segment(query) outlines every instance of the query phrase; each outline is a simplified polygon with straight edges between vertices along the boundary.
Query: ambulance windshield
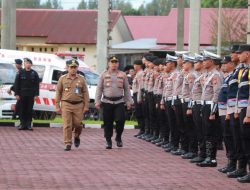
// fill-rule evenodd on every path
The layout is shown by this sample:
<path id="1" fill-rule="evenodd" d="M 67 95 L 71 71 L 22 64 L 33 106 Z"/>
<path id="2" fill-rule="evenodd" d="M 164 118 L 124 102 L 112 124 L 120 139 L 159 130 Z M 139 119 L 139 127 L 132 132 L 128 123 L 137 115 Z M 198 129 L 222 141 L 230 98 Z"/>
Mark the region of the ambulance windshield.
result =
<path id="1" fill-rule="evenodd" d="M 0 85 L 4 85 L 13 84 L 15 80 L 16 72 L 15 64 L 12 64 L 0 63 Z"/>

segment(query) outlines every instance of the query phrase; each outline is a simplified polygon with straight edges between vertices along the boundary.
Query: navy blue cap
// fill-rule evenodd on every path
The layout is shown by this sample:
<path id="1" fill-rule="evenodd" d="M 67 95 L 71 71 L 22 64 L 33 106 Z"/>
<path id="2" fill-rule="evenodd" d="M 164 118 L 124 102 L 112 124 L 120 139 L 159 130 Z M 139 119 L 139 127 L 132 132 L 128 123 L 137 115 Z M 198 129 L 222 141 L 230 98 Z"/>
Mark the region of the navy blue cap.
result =
<path id="1" fill-rule="evenodd" d="M 66 65 L 69 66 L 77 66 L 75 67 L 79 66 L 79 64 L 77 60 L 76 59 L 73 59 L 66 61 Z"/>
<path id="2" fill-rule="evenodd" d="M 15 64 L 22 65 L 23 61 L 20 59 L 15 59 Z"/>
<path id="3" fill-rule="evenodd" d="M 159 57 L 152 55 L 154 56 L 147 56 L 144 58 L 148 61 L 153 63 L 154 61 L 155 60 Z"/>
<path id="4" fill-rule="evenodd" d="M 224 56 L 223 60 L 221 62 L 222 64 L 226 64 L 230 62 L 231 62 L 231 56 L 227 55 L 225 56 Z"/>
<path id="5" fill-rule="evenodd" d="M 136 60 L 132 63 L 135 65 L 143 65 L 143 64 L 142 60 Z"/>
<path id="6" fill-rule="evenodd" d="M 244 45 L 240 45 L 238 51 L 237 49 L 236 53 L 240 53 L 246 51 L 250 51 L 250 44 L 242 44 Z"/>
<path id="7" fill-rule="evenodd" d="M 234 53 L 238 50 L 240 45 L 236 44 L 238 45 L 234 44 L 236 45 L 232 45 L 231 48 L 230 48 L 232 53 Z"/>
<path id="8" fill-rule="evenodd" d="M 28 63 L 33 64 L 32 60 L 28 58 L 24 58 L 24 60 L 23 58 L 24 62 L 30 62 Z"/>

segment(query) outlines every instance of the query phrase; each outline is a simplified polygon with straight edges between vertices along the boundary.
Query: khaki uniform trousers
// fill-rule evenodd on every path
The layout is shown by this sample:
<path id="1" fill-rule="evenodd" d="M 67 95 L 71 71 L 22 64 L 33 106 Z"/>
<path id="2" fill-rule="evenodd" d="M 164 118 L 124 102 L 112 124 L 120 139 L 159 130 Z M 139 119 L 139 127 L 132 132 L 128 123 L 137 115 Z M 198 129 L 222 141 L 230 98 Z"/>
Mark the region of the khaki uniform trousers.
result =
<path id="1" fill-rule="evenodd" d="M 72 144 L 72 130 L 74 133 L 74 137 L 79 137 L 82 131 L 82 124 L 81 122 L 83 118 L 83 103 L 75 104 L 73 104 L 63 101 L 62 102 L 61 108 L 62 112 L 63 126 L 64 144 Z"/>

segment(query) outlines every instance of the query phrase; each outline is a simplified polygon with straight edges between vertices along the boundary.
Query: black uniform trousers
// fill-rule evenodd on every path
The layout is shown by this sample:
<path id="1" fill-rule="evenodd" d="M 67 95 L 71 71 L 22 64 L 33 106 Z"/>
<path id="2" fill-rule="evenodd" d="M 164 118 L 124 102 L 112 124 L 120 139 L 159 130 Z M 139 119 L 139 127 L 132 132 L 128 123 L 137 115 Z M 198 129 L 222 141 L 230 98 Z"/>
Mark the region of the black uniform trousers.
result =
<path id="1" fill-rule="evenodd" d="M 159 136 L 160 136 L 160 138 L 164 139 L 165 142 L 169 141 L 169 129 L 167 116 L 165 110 L 164 110 L 160 108 L 161 98 L 162 98 L 159 94 L 156 98 L 155 96 L 157 102 L 157 106 L 156 110 L 157 114 L 157 119 L 156 117 L 157 125 L 155 130 L 155 134 Z"/>
<path id="2" fill-rule="evenodd" d="M 243 146 L 243 135 L 242 126 L 240 122 L 240 119 L 235 119 L 234 117 L 234 113 L 233 113 L 231 114 L 230 115 L 230 128 L 232 132 L 234 141 L 235 157 L 239 162 L 239 168 L 245 168 L 247 163 L 244 152 Z"/>
<path id="3" fill-rule="evenodd" d="M 212 159 L 216 159 L 217 149 L 217 135 L 216 122 L 218 122 L 218 114 L 216 114 L 216 116 L 215 120 L 211 120 L 209 119 L 211 112 L 211 105 L 207 104 L 209 105 L 203 105 L 202 108 L 202 125 L 204 132 L 205 136 L 206 148 L 206 157 L 208 157 Z"/>
<path id="4" fill-rule="evenodd" d="M 202 106 L 201 104 L 197 104 L 195 103 L 192 108 L 192 114 L 194 123 L 195 131 L 197 138 L 198 143 L 199 151 L 198 155 L 203 158 L 207 157 L 206 156 L 206 152 L 205 135 L 204 130 L 202 126 L 201 108 Z"/>
<path id="5" fill-rule="evenodd" d="M 197 153 L 198 151 L 198 144 L 197 137 L 193 120 L 192 115 L 186 115 L 188 107 L 188 102 L 183 102 L 185 103 L 182 103 L 183 116 L 184 122 L 185 123 L 183 127 L 184 127 L 183 132 L 187 139 L 186 141 L 188 142 L 188 152 Z"/>
<path id="6" fill-rule="evenodd" d="M 145 130 L 145 135 L 146 135 L 150 134 L 150 130 L 149 115 L 148 100 L 148 93 L 146 92 L 143 93 L 142 106 L 144 118 Z"/>
<path id="7" fill-rule="evenodd" d="M 116 136 L 116 140 L 121 140 L 121 137 L 124 129 L 125 119 L 125 106 L 123 101 L 123 103 L 115 104 L 106 103 L 102 102 L 103 110 L 104 131 L 104 137 L 109 141 L 113 135 L 114 122 L 115 122 Z"/>
<path id="8" fill-rule="evenodd" d="M 226 116 L 224 115 L 222 116 L 220 116 L 220 123 L 222 127 L 223 133 L 223 139 L 225 144 L 226 152 L 226 157 L 230 160 L 236 160 L 236 156 L 234 140 L 231 129 L 230 128 L 230 120 L 225 120 Z"/>
<path id="9" fill-rule="evenodd" d="M 179 147 L 180 137 L 180 133 L 177 127 L 176 126 L 176 118 L 174 110 L 172 105 L 172 101 L 170 100 L 171 101 L 166 101 L 165 104 L 165 108 L 168 120 L 169 130 L 170 128 L 170 143 L 174 146 L 172 147 L 177 148 Z"/>
<path id="10" fill-rule="evenodd" d="M 13 118 L 16 118 L 17 114 L 20 118 L 20 100 L 17 100 L 16 103 L 15 110 L 13 114 Z"/>
<path id="11" fill-rule="evenodd" d="M 137 98 L 138 93 L 134 93 L 133 96 L 134 103 L 135 109 L 135 116 L 138 123 L 138 126 L 140 130 L 140 132 L 144 133 L 145 131 L 145 122 L 143 112 L 143 108 L 142 103 L 138 103 Z"/>
<path id="12" fill-rule="evenodd" d="M 34 96 L 21 96 L 19 102 L 20 109 L 20 113 L 19 118 L 20 118 L 21 126 L 25 127 L 30 126 L 31 126 L 33 111 L 34 100 Z"/>
<path id="13" fill-rule="evenodd" d="M 152 135 L 156 135 L 153 133 L 155 132 L 156 120 L 156 109 L 154 96 L 153 92 L 149 92 L 148 95 L 148 104 L 149 120 L 150 134 Z"/>
<path id="14" fill-rule="evenodd" d="M 184 121 L 183 114 L 182 104 L 180 99 L 178 99 L 174 101 L 174 109 L 176 120 L 176 126 L 180 134 L 180 139 L 181 149 L 187 152 L 188 152 L 189 146 L 188 138 L 186 128 L 185 130 L 185 125 Z"/>
<path id="15" fill-rule="evenodd" d="M 249 168 L 250 171 L 250 123 L 243 123 L 243 121 L 246 115 L 246 108 L 243 108 L 240 113 L 239 116 L 240 123 L 241 129 L 241 133 L 243 149 L 245 157 L 246 162 L 247 161 Z"/>

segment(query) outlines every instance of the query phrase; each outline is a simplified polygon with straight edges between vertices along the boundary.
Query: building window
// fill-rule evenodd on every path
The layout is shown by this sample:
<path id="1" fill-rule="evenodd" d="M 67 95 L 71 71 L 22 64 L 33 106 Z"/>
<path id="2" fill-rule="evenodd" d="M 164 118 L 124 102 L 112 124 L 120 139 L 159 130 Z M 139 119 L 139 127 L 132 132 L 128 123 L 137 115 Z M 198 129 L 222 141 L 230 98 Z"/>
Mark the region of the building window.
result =
<path id="1" fill-rule="evenodd" d="M 83 52 L 85 52 L 85 48 L 83 48 Z"/>
<path id="2" fill-rule="evenodd" d="M 33 48 L 32 46 L 31 51 L 34 52 L 34 47 Z"/>
<path id="3" fill-rule="evenodd" d="M 47 52 L 47 48 L 44 48 L 44 51 Z"/>
<path id="4" fill-rule="evenodd" d="M 70 49 L 71 52 L 73 48 L 72 47 L 68 48 Z"/>
<path id="5" fill-rule="evenodd" d="M 54 52 L 54 48 L 51 48 L 51 52 Z"/>
<path id="6" fill-rule="evenodd" d="M 16 50 L 19 50 L 18 46 L 17 48 L 16 46 Z"/>
<path id="7" fill-rule="evenodd" d="M 78 48 L 77 46 L 76 51 L 79 52 L 79 47 Z"/>
<path id="8" fill-rule="evenodd" d="M 42 48 L 39 48 L 40 52 L 42 52 Z"/>

